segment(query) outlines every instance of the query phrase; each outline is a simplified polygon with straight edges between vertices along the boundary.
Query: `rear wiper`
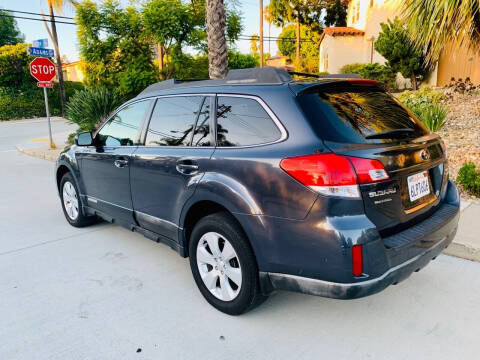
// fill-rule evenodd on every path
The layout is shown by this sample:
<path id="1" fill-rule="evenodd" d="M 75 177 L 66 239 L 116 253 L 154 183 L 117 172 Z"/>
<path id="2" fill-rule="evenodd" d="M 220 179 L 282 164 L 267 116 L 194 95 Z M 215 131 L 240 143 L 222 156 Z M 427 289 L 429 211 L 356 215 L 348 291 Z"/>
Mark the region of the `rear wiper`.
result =
<path id="1" fill-rule="evenodd" d="M 366 139 L 373 139 L 390 138 L 394 138 L 403 137 L 414 132 L 414 130 L 410 128 L 403 128 L 399 129 L 395 129 L 382 132 L 373 134 L 371 135 L 365 136 Z"/>

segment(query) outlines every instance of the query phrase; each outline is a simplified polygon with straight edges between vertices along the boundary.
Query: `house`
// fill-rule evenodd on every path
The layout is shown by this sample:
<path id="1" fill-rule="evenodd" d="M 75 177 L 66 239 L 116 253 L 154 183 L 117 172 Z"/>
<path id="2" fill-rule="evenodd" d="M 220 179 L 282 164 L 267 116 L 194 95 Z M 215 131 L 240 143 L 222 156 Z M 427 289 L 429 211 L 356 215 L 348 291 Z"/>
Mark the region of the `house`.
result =
<path id="1" fill-rule="evenodd" d="M 387 61 L 374 48 L 374 44 L 381 30 L 381 22 L 386 23 L 388 19 L 392 20 L 401 14 L 401 0 L 350 0 L 348 8 L 347 27 L 326 27 L 319 43 L 319 72 L 327 72 L 331 74 L 339 73 L 341 68 L 346 64 L 359 63 L 378 63 L 383 64 Z M 450 82 L 451 77 L 462 78 L 470 77 L 474 84 L 480 84 L 480 56 L 473 54 L 465 48 L 455 49 L 451 46 L 446 46 L 440 57 L 438 62 L 426 81 L 430 86 L 444 86 Z M 409 81 L 398 75 L 397 82 L 399 87 L 409 86 Z"/>
<path id="2" fill-rule="evenodd" d="M 83 67 L 82 61 L 76 61 L 74 62 L 66 63 L 62 63 L 62 68 L 63 76 L 65 81 L 70 81 L 83 82 L 85 77 Z"/>

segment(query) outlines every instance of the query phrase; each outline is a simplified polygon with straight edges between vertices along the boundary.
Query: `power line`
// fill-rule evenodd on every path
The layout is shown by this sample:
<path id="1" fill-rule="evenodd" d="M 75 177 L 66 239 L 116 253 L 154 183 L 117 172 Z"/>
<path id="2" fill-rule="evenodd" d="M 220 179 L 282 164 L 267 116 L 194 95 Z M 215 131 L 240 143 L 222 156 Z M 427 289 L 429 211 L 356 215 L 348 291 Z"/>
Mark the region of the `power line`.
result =
<path id="1" fill-rule="evenodd" d="M 4 14 L 0 14 L 0 17 L 7 17 L 11 18 L 28 20 L 52 22 L 54 21 L 47 19 L 41 19 L 25 17 L 10 15 Z M 77 25 L 77 24 L 73 22 L 55 21 L 56 24 L 61 23 L 59 24 L 64 24 Z"/>
<path id="2" fill-rule="evenodd" d="M 44 16 L 45 14 L 31 12 L 19 11 L 18 10 L 2 9 L 0 7 L 0 11 L 10 12 L 14 13 L 18 13 L 31 15 Z M 72 20 L 74 19 L 73 17 L 69 17 L 57 15 L 55 15 L 56 18 L 60 18 Z"/>

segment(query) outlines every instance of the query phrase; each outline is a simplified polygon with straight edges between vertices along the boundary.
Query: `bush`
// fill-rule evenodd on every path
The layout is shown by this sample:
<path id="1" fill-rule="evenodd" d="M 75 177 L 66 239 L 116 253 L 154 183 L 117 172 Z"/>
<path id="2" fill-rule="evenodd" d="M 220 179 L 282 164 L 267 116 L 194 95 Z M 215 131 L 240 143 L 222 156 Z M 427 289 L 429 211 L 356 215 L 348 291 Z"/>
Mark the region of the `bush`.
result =
<path id="1" fill-rule="evenodd" d="M 12 87 L 0 87 L 0 120 L 5 120 L 46 116 L 43 90 L 37 87 L 24 89 Z M 50 113 L 53 116 L 61 116 L 61 104 L 58 83 L 55 83 L 53 89 L 47 89 L 48 93 Z M 73 82 L 67 81 L 65 83 L 66 97 L 67 101 L 76 91 L 84 88 L 83 84 L 78 82 Z M 34 83 L 33 77 L 32 82 Z"/>
<path id="2" fill-rule="evenodd" d="M 93 131 L 99 123 L 105 119 L 108 115 L 123 103 L 125 99 L 120 93 L 115 90 L 110 90 L 104 87 L 96 87 L 78 91 L 71 97 L 71 98 L 67 105 L 66 114 L 68 119 L 79 126 L 78 132 L 85 131 Z"/>
<path id="3" fill-rule="evenodd" d="M 447 109 L 442 104 L 442 102 L 445 98 L 444 94 L 429 87 L 423 87 L 417 91 L 405 91 L 399 96 L 399 100 L 413 112 L 418 118 L 429 130 L 435 132 L 440 130 L 445 125 L 446 121 Z"/>
<path id="4" fill-rule="evenodd" d="M 457 178 L 457 182 L 462 185 L 463 188 L 472 194 L 476 196 L 480 196 L 480 168 L 476 169 L 474 162 L 469 162 L 463 164 L 459 171 Z"/>
<path id="5" fill-rule="evenodd" d="M 368 79 L 375 80 L 381 82 L 385 84 L 391 89 L 396 89 L 396 73 L 388 66 L 377 63 L 369 64 L 354 63 L 352 64 L 348 64 L 342 67 L 340 71 L 341 73 L 350 74 L 352 73 L 361 75 L 363 78 Z"/>
<path id="6" fill-rule="evenodd" d="M 18 44 L 14 45 L 5 45 L 0 48 L 0 87 L 31 88 L 36 88 L 35 81 L 30 74 L 29 65 L 33 58 L 32 56 L 27 55 L 26 50 L 28 44 Z"/>

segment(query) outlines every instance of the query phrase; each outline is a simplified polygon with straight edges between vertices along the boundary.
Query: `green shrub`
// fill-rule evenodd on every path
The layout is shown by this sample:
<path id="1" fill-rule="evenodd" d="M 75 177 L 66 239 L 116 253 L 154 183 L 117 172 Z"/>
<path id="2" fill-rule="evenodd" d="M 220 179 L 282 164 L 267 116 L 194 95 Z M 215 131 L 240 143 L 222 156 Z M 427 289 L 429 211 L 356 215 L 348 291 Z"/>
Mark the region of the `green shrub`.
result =
<path id="1" fill-rule="evenodd" d="M 76 92 L 70 99 L 67 105 L 66 115 L 71 122 L 77 124 L 79 127 L 78 131 L 93 131 L 98 123 L 104 120 L 109 114 L 123 103 L 125 99 L 120 93 L 115 90 L 110 90 L 104 87 L 97 87 L 93 88 L 90 88 Z"/>
<path id="2" fill-rule="evenodd" d="M 442 101 L 446 98 L 444 94 L 429 87 L 425 86 L 417 91 L 405 91 L 399 96 L 399 100 L 412 111 L 423 124 L 431 131 L 435 132 L 440 130 L 445 125 L 446 121 L 447 110 L 445 106 L 442 105 Z"/>
<path id="3" fill-rule="evenodd" d="M 0 120 L 5 120 L 46 116 L 43 90 L 35 86 L 31 88 L 0 87 Z M 61 116 L 61 104 L 58 83 L 55 83 L 53 89 L 47 89 L 49 102 L 50 114 L 53 116 Z M 83 84 L 78 82 L 73 82 L 67 81 L 65 84 L 66 96 L 67 102 L 76 91 L 84 88 Z M 34 83 L 33 77 L 32 82 Z"/>
<path id="4" fill-rule="evenodd" d="M 391 89 L 396 89 L 396 75 L 394 71 L 388 66 L 377 63 L 369 64 L 354 63 L 345 65 L 341 68 L 340 72 L 346 74 L 352 74 L 352 73 L 361 75 L 363 78 L 368 79 L 375 80 L 384 83 Z"/>
<path id="5" fill-rule="evenodd" d="M 459 171 L 457 178 L 457 182 L 462 185 L 463 188 L 472 194 L 476 196 L 480 196 L 480 168 L 476 169 L 474 162 L 469 162 L 463 164 Z"/>

